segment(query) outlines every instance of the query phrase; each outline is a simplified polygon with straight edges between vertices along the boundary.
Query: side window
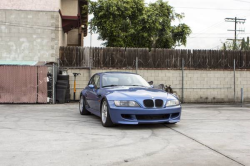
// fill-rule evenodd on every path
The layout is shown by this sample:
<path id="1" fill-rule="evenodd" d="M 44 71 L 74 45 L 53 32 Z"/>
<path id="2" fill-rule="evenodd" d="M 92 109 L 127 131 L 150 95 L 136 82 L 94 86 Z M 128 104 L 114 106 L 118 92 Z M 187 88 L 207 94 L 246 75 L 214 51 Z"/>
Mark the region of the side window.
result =
<path id="1" fill-rule="evenodd" d="M 90 80 L 88 84 L 88 85 L 92 85 L 90 84 L 94 85 L 94 75 Z"/>
<path id="2" fill-rule="evenodd" d="M 95 75 L 94 78 L 94 82 L 95 88 L 99 89 L 100 87 L 100 76 L 99 75 Z"/>

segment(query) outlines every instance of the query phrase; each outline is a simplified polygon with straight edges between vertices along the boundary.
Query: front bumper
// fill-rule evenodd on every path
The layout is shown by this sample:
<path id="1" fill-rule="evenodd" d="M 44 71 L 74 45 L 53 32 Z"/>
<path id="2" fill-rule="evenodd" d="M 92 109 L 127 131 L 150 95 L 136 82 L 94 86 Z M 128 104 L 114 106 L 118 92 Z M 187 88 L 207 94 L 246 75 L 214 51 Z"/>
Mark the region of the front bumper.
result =
<path id="1" fill-rule="evenodd" d="M 136 124 L 155 123 L 163 123 L 167 122 L 171 123 L 175 123 L 180 121 L 181 111 L 181 106 L 177 106 L 161 108 L 151 108 L 133 107 L 117 107 L 115 106 L 113 101 L 109 101 L 109 110 L 111 119 L 113 123 L 118 124 Z"/>

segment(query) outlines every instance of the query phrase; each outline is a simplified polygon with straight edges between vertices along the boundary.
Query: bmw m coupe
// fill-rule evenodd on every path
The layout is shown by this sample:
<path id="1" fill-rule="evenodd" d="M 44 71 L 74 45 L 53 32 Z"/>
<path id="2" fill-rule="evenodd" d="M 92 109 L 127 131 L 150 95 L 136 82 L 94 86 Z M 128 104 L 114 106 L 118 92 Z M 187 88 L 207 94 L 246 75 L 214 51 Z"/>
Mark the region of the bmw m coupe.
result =
<path id="1" fill-rule="evenodd" d="M 155 89 L 145 80 L 139 75 L 133 73 L 125 72 L 105 72 L 103 73 L 98 73 L 92 76 L 86 88 L 81 91 L 80 95 L 79 110 L 81 115 L 86 115 L 91 113 L 101 118 L 101 122 L 104 127 L 108 127 L 112 126 L 116 124 L 129 124 L 136 125 L 134 124 L 153 123 L 176 123 L 180 121 L 181 113 L 181 107 L 180 102 L 177 97 L 171 94 L 159 89 Z"/>

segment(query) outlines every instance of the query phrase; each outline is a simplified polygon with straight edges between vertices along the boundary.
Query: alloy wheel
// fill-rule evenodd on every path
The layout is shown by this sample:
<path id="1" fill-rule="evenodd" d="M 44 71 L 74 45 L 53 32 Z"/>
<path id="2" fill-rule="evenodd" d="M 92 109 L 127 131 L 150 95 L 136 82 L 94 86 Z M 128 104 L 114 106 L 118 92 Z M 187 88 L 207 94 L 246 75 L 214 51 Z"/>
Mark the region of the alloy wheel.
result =
<path id="1" fill-rule="evenodd" d="M 83 97 L 81 96 L 79 107 L 81 107 L 79 109 L 82 114 L 84 102 L 83 101 Z"/>
<path id="2" fill-rule="evenodd" d="M 102 114 L 102 121 L 105 125 L 107 118 L 107 110 L 108 110 L 106 101 L 104 101 L 102 105 L 102 112 L 101 110 Z"/>

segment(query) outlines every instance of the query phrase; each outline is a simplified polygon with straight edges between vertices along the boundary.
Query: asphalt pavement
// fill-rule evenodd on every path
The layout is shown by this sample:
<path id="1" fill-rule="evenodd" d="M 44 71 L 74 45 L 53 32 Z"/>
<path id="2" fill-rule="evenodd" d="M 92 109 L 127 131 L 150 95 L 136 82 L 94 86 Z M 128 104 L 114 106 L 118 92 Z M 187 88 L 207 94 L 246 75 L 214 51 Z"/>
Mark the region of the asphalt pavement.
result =
<path id="1" fill-rule="evenodd" d="M 174 125 L 159 124 L 130 126 L 122 125 L 110 128 L 103 128 L 99 118 L 93 115 L 83 116 L 79 114 L 77 102 L 71 104 L 45 105 L 18 105 L 16 104 L 0 105 L 0 166 L 7 166 L 107 166 L 132 166 L 136 165 L 141 166 L 164 166 L 168 165 L 179 166 L 225 166 L 250 165 L 250 108 L 231 105 L 193 104 L 184 104 L 183 107 L 181 122 Z"/>

